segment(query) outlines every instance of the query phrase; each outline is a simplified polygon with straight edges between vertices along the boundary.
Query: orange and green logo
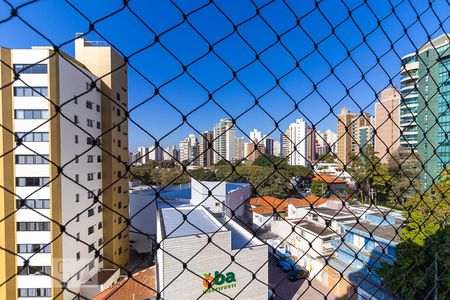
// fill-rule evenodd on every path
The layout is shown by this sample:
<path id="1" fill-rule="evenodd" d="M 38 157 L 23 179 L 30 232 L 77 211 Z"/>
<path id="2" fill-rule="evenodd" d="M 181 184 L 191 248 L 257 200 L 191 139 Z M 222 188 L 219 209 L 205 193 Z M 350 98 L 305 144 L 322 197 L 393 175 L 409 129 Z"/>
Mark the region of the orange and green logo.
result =
<path id="1" fill-rule="evenodd" d="M 235 273 L 233 272 L 228 272 L 225 274 L 219 273 L 221 272 L 216 271 L 213 276 L 209 273 L 204 273 L 203 276 L 204 277 L 203 282 L 203 286 L 208 289 L 204 293 L 209 293 L 215 291 L 227 289 L 236 287 L 236 280 Z"/>

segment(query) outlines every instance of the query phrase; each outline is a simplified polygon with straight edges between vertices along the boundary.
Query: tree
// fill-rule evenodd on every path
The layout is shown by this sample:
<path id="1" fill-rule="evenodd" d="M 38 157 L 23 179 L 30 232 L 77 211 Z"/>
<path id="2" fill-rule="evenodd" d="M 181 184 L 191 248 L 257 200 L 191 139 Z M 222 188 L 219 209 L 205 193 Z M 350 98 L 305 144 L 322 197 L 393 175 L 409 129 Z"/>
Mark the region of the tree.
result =
<path id="1" fill-rule="evenodd" d="M 202 169 L 198 169 L 190 170 L 189 172 L 193 178 L 194 178 L 199 181 L 215 181 L 217 180 L 215 172 L 211 170 L 200 168 Z"/>
<path id="2" fill-rule="evenodd" d="M 283 158 L 277 156 L 271 155 L 261 155 L 256 158 L 256 160 L 251 164 L 257 166 L 273 168 L 275 164 L 276 165 L 287 164 L 285 159 L 284 161 Z"/>
<path id="3" fill-rule="evenodd" d="M 435 292 L 436 277 L 439 278 L 439 299 L 445 299 L 450 285 L 450 226 L 449 222 L 450 210 L 450 169 L 447 169 L 439 182 L 435 184 L 424 194 L 417 193 L 414 197 L 405 202 L 405 215 L 408 219 L 408 223 L 401 233 L 402 241 L 397 246 L 397 260 L 394 266 L 384 263 L 377 271 L 392 292 L 397 293 L 407 299 L 431 299 Z M 434 269 L 437 265 L 437 275 Z"/>
<path id="4" fill-rule="evenodd" d="M 387 170 L 390 177 L 391 186 L 391 190 L 389 194 L 389 198 L 392 202 L 401 204 L 403 206 L 406 200 L 411 198 L 416 192 L 420 191 L 421 187 L 419 176 L 421 169 L 420 159 L 416 153 L 410 149 L 404 148 L 399 148 L 393 155 L 389 157 L 387 165 Z"/>
<path id="5" fill-rule="evenodd" d="M 331 152 L 330 152 L 326 154 L 320 157 L 319 157 L 318 161 L 329 163 L 334 163 L 336 158 L 334 154 Z"/>
<path id="6" fill-rule="evenodd" d="M 316 180 L 312 180 L 311 187 L 311 193 L 317 196 L 322 196 L 327 190 L 327 185 L 322 181 Z"/>
<path id="7" fill-rule="evenodd" d="M 374 200 L 373 196 L 375 193 L 376 199 L 385 200 L 389 191 L 389 187 L 387 184 L 389 180 L 389 175 L 385 166 L 381 164 L 380 160 L 376 155 L 372 146 L 368 145 L 361 150 L 359 154 L 352 153 L 350 157 L 350 167 L 348 170 L 350 174 L 356 181 L 356 185 L 360 193 L 360 197 L 364 204 L 364 201 L 368 194 L 370 201 Z"/>

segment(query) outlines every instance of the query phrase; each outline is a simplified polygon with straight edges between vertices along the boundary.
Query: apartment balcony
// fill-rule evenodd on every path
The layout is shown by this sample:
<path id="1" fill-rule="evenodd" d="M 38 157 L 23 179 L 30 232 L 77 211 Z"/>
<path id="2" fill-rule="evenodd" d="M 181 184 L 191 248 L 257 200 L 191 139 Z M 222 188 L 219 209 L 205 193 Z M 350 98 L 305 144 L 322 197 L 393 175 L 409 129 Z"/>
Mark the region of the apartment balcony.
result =
<path id="1" fill-rule="evenodd" d="M 401 70 L 401 75 L 406 75 L 410 73 L 413 73 L 417 71 L 419 67 L 419 62 L 415 61 L 412 61 L 408 63 L 404 65 L 404 66 Z"/>
<path id="2" fill-rule="evenodd" d="M 400 80 L 400 84 L 406 84 L 408 83 L 417 81 L 418 77 L 419 79 L 418 72 L 411 72 L 413 73 L 408 73 L 404 75 L 401 76 Z"/>

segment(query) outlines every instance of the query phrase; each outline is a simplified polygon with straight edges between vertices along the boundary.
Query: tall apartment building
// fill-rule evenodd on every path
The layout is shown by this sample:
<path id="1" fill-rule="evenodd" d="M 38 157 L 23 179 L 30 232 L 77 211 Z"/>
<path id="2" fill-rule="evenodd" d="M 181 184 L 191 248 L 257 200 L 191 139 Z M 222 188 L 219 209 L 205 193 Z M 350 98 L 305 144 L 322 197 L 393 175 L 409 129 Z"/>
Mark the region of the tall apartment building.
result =
<path id="1" fill-rule="evenodd" d="M 450 149 L 448 135 L 450 128 L 448 121 L 450 117 L 448 106 L 450 99 L 449 77 L 450 63 L 450 57 L 449 42 L 447 34 L 443 34 L 422 46 L 417 53 L 408 54 L 402 58 L 402 63 L 400 83 L 400 91 L 402 95 L 400 105 L 400 125 L 401 129 L 400 142 L 400 147 L 410 147 L 416 150 L 425 167 L 421 175 L 425 188 L 429 187 L 433 180 L 437 178 L 442 170 L 450 164 Z"/>
<path id="2" fill-rule="evenodd" d="M 179 159 L 181 163 L 192 166 L 197 166 L 199 161 L 199 144 L 195 134 L 189 134 L 184 140 L 180 141 L 179 148 Z"/>
<path id="3" fill-rule="evenodd" d="M 283 157 L 289 157 L 290 151 L 290 132 L 289 128 L 284 132 L 285 133 L 280 135 L 280 139 L 281 155 Z"/>
<path id="4" fill-rule="evenodd" d="M 306 128 L 306 156 L 307 164 L 310 164 L 317 159 L 316 144 L 317 144 L 316 139 L 316 132 L 312 127 L 307 125 Z"/>
<path id="5" fill-rule="evenodd" d="M 307 126 L 305 122 L 301 119 L 297 119 L 295 123 L 291 123 L 288 129 L 289 136 L 290 140 L 287 139 L 286 143 L 287 143 L 286 147 L 288 151 L 288 158 L 289 156 L 288 163 L 291 165 L 298 165 L 307 166 Z"/>
<path id="6" fill-rule="evenodd" d="M 338 116 L 337 133 L 337 147 L 338 167 L 342 168 L 348 164 L 351 153 L 360 153 L 360 148 L 368 144 L 373 136 L 373 131 L 372 134 L 368 128 L 372 126 L 372 118 L 368 113 L 358 114 L 352 114 L 347 108 L 343 108 Z M 360 131 L 362 127 L 366 128 Z"/>
<path id="7" fill-rule="evenodd" d="M 401 96 L 395 87 L 390 87 L 380 92 L 379 100 L 375 105 L 375 124 L 376 132 L 374 146 L 375 151 L 383 163 L 387 163 L 392 154 L 398 150 L 399 146 L 400 129 L 399 125 L 400 115 L 400 108 L 399 110 Z"/>
<path id="8" fill-rule="evenodd" d="M 251 162 L 256 160 L 259 156 L 264 155 L 265 155 L 265 147 L 263 142 L 258 142 L 256 139 L 255 141 L 251 141 L 247 143 L 245 143 L 246 150 L 245 151 L 246 155 L 246 159 Z"/>
<path id="9" fill-rule="evenodd" d="M 280 141 L 276 140 L 274 140 L 273 145 L 273 155 L 276 156 L 281 156 L 281 145 Z"/>
<path id="10" fill-rule="evenodd" d="M 265 136 L 263 139 L 263 143 L 265 147 L 265 154 L 268 155 L 274 155 L 274 139 L 269 136 Z"/>
<path id="11" fill-rule="evenodd" d="M 84 61 L 76 60 L 61 52 L 56 54 L 50 47 L 34 47 L 30 49 L 14 49 L 0 48 L 1 107 L 0 115 L 2 127 L 0 169 L 1 198 L 0 219 L 12 214 L 0 223 L 0 246 L 8 251 L 0 251 L 0 281 L 5 283 L 0 288 L 0 299 L 12 299 L 38 296 L 42 299 L 71 299 L 78 293 L 83 294 L 86 282 L 96 276 L 105 267 L 113 267 L 96 255 L 96 249 L 102 256 L 121 265 L 128 263 L 128 239 L 124 236 L 121 256 L 112 255 L 119 247 L 107 226 L 109 220 L 102 203 L 114 207 L 108 192 L 113 190 L 108 181 L 114 174 L 113 168 L 107 164 L 108 156 L 97 145 L 112 150 L 105 132 L 109 128 L 107 120 L 114 118 L 112 111 L 104 106 L 102 94 L 107 92 L 106 83 Z M 112 151 L 122 155 L 125 164 L 128 159 L 128 139 L 122 137 L 121 150 Z M 123 204 L 128 204 L 127 180 L 121 180 L 113 186 L 124 184 Z M 126 77 L 115 84 L 126 88 Z M 126 120 L 121 124 L 123 132 L 127 131 Z M 63 291 L 61 282 L 67 282 L 67 289 Z M 21 76 L 15 81 L 13 70 Z M 100 64 L 109 64 L 105 56 Z M 127 94 L 123 93 L 125 108 Z M 24 266 L 24 259 L 29 260 L 28 265 Z"/>
<path id="12" fill-rule="evenodd" d="M 128 152 L 128 124 L 127 120 L 128 106 L 128 95 L 127 66 L 122 57 L 113 49 L 107 45 L 97 42 L 92 43 L 79 37 L 75 42 L 75 58 L 88 68 L 97 78 L 101 78 L 102 137 L 103 159 L 102 169 L 104 174 L 102 181 L 104 187 L 109 187 L 103 191 L 103 203 L 112 209 L 106 209 L 103 214 L 104 232 L 104 240 L 109 242 L 104 245 L 104 254 L 109 259 L 104 262 L 105 267 L 127 266 L 129 262 L 129 233 L 126 218 L 129 218 L 129 203 L 128 180 L 126 173 L 126 166 L 123 162 Z"/>
<path id="13" fill-rule="evenodd" d="M 317 140 L 317 153 L 319 157 L 320 157 L 327 154 L 331 152 L 336 154 L 337 145 L 336 140 L 337 142 L 337 133 L 333 131 L 329 129 L 325 131 L 317 131 L 317 136 L 316 134 Z"/>
<path id="14" fill-rule="evenodd" d="M 366 148 L 367 146 L 371 146 L 373 150 L 374 148 L 375 134 L 375 120 L 374 116 L 369 116 L 368 123 L 369 124 L 364 124 L 363 126 L 359 126 L 355 132 L 356 148 L 356 150 L 351 150 L 357 154 L 358 150 Z"/>
<path id="15" fill-rule="evenodd" d="M 245 150 L 245 144 L 244 137 L 242 137 L 236 139 L 236 159 L 241 160 L 245 158 L 246 151 Z"/>
<path id="16" fill-rule="evenodd" d="M 199 165 L 202 167 L 208 167 L 213 165 L 214 153 L 212 146 L 213 134 L 213 132 L 208 130 L 202 133 L 199 138 Z"/>
<path id="17" fill-rule="evenodd" d="M 255 129 L 251 132 L 250 132 L 249 136 L 252 141 L 256 140 L 261 141 L 263 138 L 262 133 L 256 129 Z"/>
<path id="18" fill-rule="evenodd" d="M 179 152 L 175 145 L 172 146 L 164 148 L 163 155 L 163 160 L 166 161 L 178 161 L 179 159 Z"/>
<path id="19" fill-rule="evenodd" d="M 235 152 L 236 148 L 235 144 L 236 140 L 235 131 L 236 129 L 231 119 L 222 119 L 214 125 L 213 134 L 214 160 L 214 164 L 218 163 L 219 161 L 224 159 L 228 161 L 234 162 L 236 157 L 236 153 Z"/>

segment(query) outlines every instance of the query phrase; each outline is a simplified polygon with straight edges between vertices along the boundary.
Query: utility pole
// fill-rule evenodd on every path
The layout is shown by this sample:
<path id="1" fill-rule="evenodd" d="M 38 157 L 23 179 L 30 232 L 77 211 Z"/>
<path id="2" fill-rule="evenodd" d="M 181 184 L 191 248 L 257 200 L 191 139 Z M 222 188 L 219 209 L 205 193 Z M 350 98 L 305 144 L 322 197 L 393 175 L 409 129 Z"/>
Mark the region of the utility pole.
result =
<path id="1" fill-rule="evenodd" d="M 435 251 L 434 267 L 435 279 L 435 287 L 434 300 L 438 300 L 438 283 L 439 279 L 438 272 L 438 253 L 439 252 Z"/>

